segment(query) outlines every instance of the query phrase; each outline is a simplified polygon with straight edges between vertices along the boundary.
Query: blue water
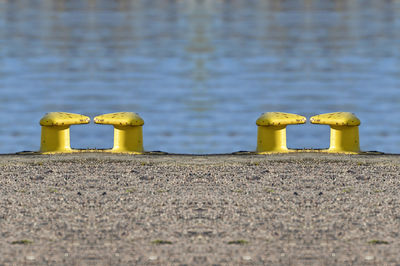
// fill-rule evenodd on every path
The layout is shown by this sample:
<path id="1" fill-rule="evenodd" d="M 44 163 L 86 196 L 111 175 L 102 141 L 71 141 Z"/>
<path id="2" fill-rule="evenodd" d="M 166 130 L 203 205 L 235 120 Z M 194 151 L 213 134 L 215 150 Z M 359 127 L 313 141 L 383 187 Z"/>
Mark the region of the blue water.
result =
<path id="1" fill-rule="evenodd" d="M 145 121 L 144 132 L 144 149 L 183 153 L 222 153 L 243 150 L 254 150 L 256 146 L 256 120 L 261 113 L 269 111 L 280 111 L 300 114 L 308 117 L 325 112 L 346 111 L 355 112 L 362 122 L 360 129 L 361 149 L 400 153 L 400 1 L 355 0 L 315 1 L 238 1 L 187 0 L 183 1 L 121 0 L 117 1 L 15 0 L 0 2 L 0 153 L 39 149 L 40 137 L 39 119 L 48 111 L 63 111 L 84 114 L 91 117 L 108 112 L 131 111 L 139 113 Z M 71 144 L 77 148 L 108 148 L 112 146 L 113 130 L 111 126 L 89 124 L 71 127 Z M 288 146 L 294 148 L 323 148 L 329 146 L 329 126 L 308 125 L 288 126 Z"/>

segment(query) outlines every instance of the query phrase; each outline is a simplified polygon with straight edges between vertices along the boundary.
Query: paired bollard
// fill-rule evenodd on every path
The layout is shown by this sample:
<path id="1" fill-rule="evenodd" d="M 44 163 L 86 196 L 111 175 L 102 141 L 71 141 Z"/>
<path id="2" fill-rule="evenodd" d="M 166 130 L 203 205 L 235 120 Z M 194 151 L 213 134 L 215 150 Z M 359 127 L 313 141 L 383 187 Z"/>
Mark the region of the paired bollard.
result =
<path id="1" fill-rule="evenodd" d="M 94 118 L 94 122 L 97 124 L 105 124 L 114 126 L 114 147 L 110 150 L 103 150 L 107 152 L 139 154 L 143 152 L 143 146 L 142 127 L 144 123 L 143 119 L 138 114 L 129 112 L 122 112 L 118 113 L 114 113 L 101 115 Z M 89 117 L 78 114 L 59 112 L 53 112 L 45 115 L 40 121 L 42 128 L 40 152 L 45 154 L 48 153 L 68 153 L 77 152 L 82 151 L 71 149 L 70 144 L 70 140 L 69 127 L 72 125 L 83 124 L 87 124 L 91 121 Z"/>
<path id="2" fill-rule="evenodd" d="M 273 112 L 262 114 L 257 121 L 258 128 L 257 153 L 263 154 L 276 153 L 283 153 L 301 151 L 316 151 L 314 150 L 289 150 L 286 146 L 286 126 L 293 124 L 304 124 L 307 118 L 294 114 Z M 360 125 L 360 121 L 353 113 L 345 112 L 337 112 L 333 113 L 327 113 L 311 117 L 310 120 L 312 124 L 322 124 L 331 126 L 330 147 L 326 150 L 318 150 L 323 152 L 355 154 L 360 153 L 358 126 Z"/>
<path id="3" fill-rule="evenodd" d="M 257 154 L 283 153 L 305 151 L 317 151 L 315 150 L 298 150 L 288 149 L 286 143 L 286 127 L 289 125 L 302 124 L 306 123 L 306 117 L 295 114 L 284 113 L 280 112 L 270 112 L 262 114 L 257 120 L 256 123 L 258 127 L 257 146 Z M 45 115 L 39 122 L 42 127 L 40 153 L 46 154 L 59 153 L 69 153 L 83 151 L 71 149 L 69 129 L 71 125 L 86 124 L 90 123 L 90 118 L 84 115 L 61 112 L 53 112 Z M 114 125 L 114 144 L 112 149 L 101 151 L 116 153 L 121 153 L 140 154 L 144 152 L 143 147 L 143 137 L 142 128 L 144 121 L 138 114 L 130 112 L 120 112 L 101 115 L 94 118 L 96 124 Z M 355 154 L 360 153 L 358 126 L 360 125 L 360 121 L 353 113 L 343 112 L 337 112 L 312 116 L 309 121 L 313 124 L 321 124 L 331 126 L 330 147 L 326 150 L 317 150 L 322 152 Z M 96 150 L 82 150 L 85 151 L 98 151 Z"/>

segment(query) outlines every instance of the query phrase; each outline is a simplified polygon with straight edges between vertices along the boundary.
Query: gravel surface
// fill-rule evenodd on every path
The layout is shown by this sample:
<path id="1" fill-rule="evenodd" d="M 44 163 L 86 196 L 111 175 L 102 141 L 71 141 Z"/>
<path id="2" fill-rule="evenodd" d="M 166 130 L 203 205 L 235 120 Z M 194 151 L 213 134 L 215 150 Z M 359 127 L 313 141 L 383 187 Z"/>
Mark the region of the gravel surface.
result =
<path id="1" fill-rule="evenodd" d="M 83 153 L 70 155 L 45 156 L 29 155 L 0 155 L 0 265 L 41 264 L 118 265 L 135 264 L 158 265 L 263 265 L 400 265 L 400 155 L 353 156 L 306 153 L 261 156 L 249 155 L 192 156 L 172 155 L 148 156 L 111 155 L 100 153 Z"/>

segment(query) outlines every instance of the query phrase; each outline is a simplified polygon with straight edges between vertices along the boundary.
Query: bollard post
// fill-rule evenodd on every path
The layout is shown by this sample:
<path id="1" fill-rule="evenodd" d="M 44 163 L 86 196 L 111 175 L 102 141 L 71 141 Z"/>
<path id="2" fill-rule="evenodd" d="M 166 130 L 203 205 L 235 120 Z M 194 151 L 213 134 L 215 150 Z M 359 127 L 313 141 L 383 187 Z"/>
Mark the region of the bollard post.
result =
<path id="1" fill-rule="evenodd" d="M 314 116 L 310 118 L 311 123 L 316 124 L 320 124 L 329 125 L 331 129 L 330 134 L 330 146 L 327 152 L 336 153 L 360 153 L 359 134 L 359 130 L 358 128 L 361 123 L 359 119 L 353 113 L 345 112 L 335 112 L 333 113 L 327 113 Z"/>
<path id="2" fill-rule="evenodd" d="M 144 124 L 143 120 L 138 114 L 130 112 L 119 112 L 117 113 L 113 113 L 101 115 L 94 118 L 94 122 L 97 124 L 106 124 L 114 126 L 114 144 L 111 152 L 120 153 L 143 153 L 143 140 L 142 127 Z"/>
<path id="3" fill-rule="evenodd" d="M 263 114 L 257 119 L 256 123 L 258 127 L 257 146 L 257 153 L 285 153 L 291 151 L 287 148 L 286 139 L 286 126 L 294 124 L 304 124 L 306 121 L 306 117 L 294 114 L 278 112 L 268 112 Z"/>
<path id="4" fill-rule="evenodd" d="M 70 145 L 70 126 L 80 124 L 86 124 L 90 122 L 90 118 L 86 116 L 78 114 L 62 112 L 50 112 L 45 115 L 40 121 L 40 125 L 42 126 L 41 135 L 41 139 L 40 152 L 45 153 L 65 153 L 72 152 Z"/>

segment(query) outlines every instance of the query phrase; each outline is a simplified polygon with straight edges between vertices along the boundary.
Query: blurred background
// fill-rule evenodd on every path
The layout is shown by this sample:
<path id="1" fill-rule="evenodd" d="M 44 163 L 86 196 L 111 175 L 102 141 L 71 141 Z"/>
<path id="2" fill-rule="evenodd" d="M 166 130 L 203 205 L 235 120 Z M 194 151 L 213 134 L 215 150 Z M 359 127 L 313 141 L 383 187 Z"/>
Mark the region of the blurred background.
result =
<path id="1" fill-rule="evenodd" d="M 361 119 L 360 140 L 362 150 L 376 150 L 400 154 L 400 0 L 332 0 L 326 1 L 304 0 L 198 0 L 87 0 L 77 1 L 55 0 L 0 0 L 0 154 L 28 150 L 38 150 L 40 143 L 40 119 L 46 112 L 59 111 L 78 113 L 92 117 L 109 112 L 130 111 L 139 113 L 144 118 L 144 145 L 146 150 L 160 150 L 175 153 L 227 153 L 242 150 L 255 150 L 257 129 L 254 122 L 262 112 L 277 111 L 301 114 L 308 117 L 325 112 L 346 111 L 354 112 Z M 77 148 L 111 148 L 113 141 L 113 126 L 89 124 L 71 127 L 71 146 Z M 325 148 L 329 146 L 329 126 L 307 124 L 288 127 L 288 146 L 292 148 Z"/>

